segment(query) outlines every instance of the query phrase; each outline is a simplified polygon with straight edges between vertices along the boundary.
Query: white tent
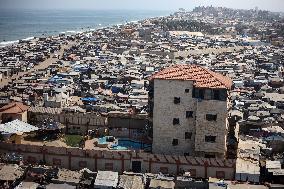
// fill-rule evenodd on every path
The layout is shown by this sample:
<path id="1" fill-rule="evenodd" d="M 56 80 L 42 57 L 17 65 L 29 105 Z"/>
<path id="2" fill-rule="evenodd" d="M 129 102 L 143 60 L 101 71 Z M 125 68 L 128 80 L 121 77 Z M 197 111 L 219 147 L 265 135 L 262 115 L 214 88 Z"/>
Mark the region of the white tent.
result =
<path id="1" fill-rule="evenodd" d="M 22 133 L 26 133 L 39 130 L 38 129 L 38 127 L 33 126 L 27 123 L 23 122 L 19 120 L 16 120 L 3 124 L 0 125 L 0 132 L 6 134 Z"/>

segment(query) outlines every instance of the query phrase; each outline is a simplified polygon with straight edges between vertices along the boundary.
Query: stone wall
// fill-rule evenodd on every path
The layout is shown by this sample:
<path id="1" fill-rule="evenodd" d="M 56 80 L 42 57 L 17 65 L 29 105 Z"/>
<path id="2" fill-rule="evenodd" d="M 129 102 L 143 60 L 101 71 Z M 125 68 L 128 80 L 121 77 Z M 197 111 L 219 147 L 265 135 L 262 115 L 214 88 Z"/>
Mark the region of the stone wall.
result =
<path id="1" fill-rule="evenodd" d="M 182 155 L 187 152 L 190 156 L 194 154 L 195 123 L 196 107 L 197 100 L 192 98 L 192 91 L 193 83 L 192 81 L 170 80 L 159 80 L 155 79 L 154 82 L 154 100 L 153 123 L 153 144 L 152 148 L 154 153 L 176 154 Z M 186 111 L 193 111 L 193 118 L 186 118 Z M 185 132 L 193 133 L 191 139 L 185 139 Z M 180 123 L 176 125 L 173 125 L 173 118 L 178 118 Z M 174 104 L 174 98 L 176 97 L 180 98 L 180 104 Z M 178 139 L 178 145 L 173 147 L 172 143 L 173 139 Z M 185 89 L 189 89 L 188 93 L 185 92 Z"/>
<path id="2" fill-rule="evenodd" d="M 153 130 L 153 153 L 157 153 L 170 154 L 203 156 L 208 155 L 213 155 L 223 158 L 226 152 L 226 138 L 228 131 L 228 106 L 227 101 L 215 100 L 211 100 L 211 90 L 205 90 L 204 98 L 209 100 L 203 100 L 192 97 L 193 85 L 193 81 L 171 80 L 163 80 L 155 79 L 154 82 Z M 216 121 L 210 121 L 206 120 L 206 114 L 218 115 Z M 205 142 L 205 136 L 215 136 L 216 138 L 215 142 Z M 186 117 L 186 111 L 193 111 L 192 117 Z M 180 98 L 180 102 L 176 104 L 173 102 L 175 97 Z M 174 118 L 179 119 L 179 123 L 174 125 L 173 121 Z M 173 145 L 173 139 L 178 139 L 178 145 Z M 191 138 L 186 137 L 186 132 L 191 134 Z"/>
<path id="3" fill-rule="evenodd" d="M 226 152 L 226 138 L 228 131 L 228 123 L 227 119 L 228 115 L 227 106 L 227 101 L 207 100 L 199 100 L 197 104 L 197 111 L 198 113 L 196 117 L 196 128 L 195 147 L 195 151 L 203 153 L 216 153 L 220 155 L 220 156 L 224 156 Z M 206 120 L 206 114 L 216 114 L 217 116 L 216 121 L 210 121 Z M 212 143 L 208 142 L 205 142 L 205 136 L 216 136 L 216 142 Z"/>

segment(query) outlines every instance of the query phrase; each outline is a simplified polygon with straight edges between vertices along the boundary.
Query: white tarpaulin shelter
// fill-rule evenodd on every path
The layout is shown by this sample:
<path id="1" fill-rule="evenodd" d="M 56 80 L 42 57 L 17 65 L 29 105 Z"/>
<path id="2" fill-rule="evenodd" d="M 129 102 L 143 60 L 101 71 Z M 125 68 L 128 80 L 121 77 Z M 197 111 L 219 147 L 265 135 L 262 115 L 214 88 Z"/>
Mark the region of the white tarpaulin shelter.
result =
<path id="1" fill-rule="evenodd" d="M 0 132 L 6 134 L 22 133 L 26 133 L 39 130 L 38 129 L 38 127 L 33 126 L 27 123 L 23 122 L 19 120 L 16 120 L 3 124 L 0 125 Z"/>

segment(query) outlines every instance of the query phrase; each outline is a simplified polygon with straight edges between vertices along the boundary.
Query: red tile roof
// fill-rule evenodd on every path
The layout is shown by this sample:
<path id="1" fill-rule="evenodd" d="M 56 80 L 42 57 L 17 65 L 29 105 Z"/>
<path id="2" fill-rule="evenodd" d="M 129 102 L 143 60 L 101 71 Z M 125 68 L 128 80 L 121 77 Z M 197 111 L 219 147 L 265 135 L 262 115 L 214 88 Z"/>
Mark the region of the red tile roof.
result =
<path id="1" fill-rule="evenodd" d="M 230 89 L 232 85 L 232 83 L 231 79 L 218 73 L 216 73 L 200 66 L 194 65 L 179 64 L 165 69 L 155 74 L 151 77 L 151 79 L 155 79 L 176 80 L 189 80 L 194 81 L 194 86 L 200 88 L 223 88 Z"/>
<path id="2" fill-rule="evenodd" d="M 13 102 L 9 104 L 0 108 L 0 113 L 21 113 L 27 111 L 29 107 L 21 103 L 17 102 Z"/>

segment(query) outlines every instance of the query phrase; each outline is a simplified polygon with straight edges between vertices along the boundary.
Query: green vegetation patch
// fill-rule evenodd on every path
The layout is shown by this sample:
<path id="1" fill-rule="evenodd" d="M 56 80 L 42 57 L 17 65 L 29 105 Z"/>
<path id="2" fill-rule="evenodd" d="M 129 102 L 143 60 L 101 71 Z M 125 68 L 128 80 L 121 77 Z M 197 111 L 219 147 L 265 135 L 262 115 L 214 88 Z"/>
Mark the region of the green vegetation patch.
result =
<path id="1" fill-rule="evenodd" d="M 68 146 L 75 147 L 79 147 L 81 142 L 83 138 L 83 136 L 79 135 L 65 135 L 64 137 L 64 141 Z"/>

